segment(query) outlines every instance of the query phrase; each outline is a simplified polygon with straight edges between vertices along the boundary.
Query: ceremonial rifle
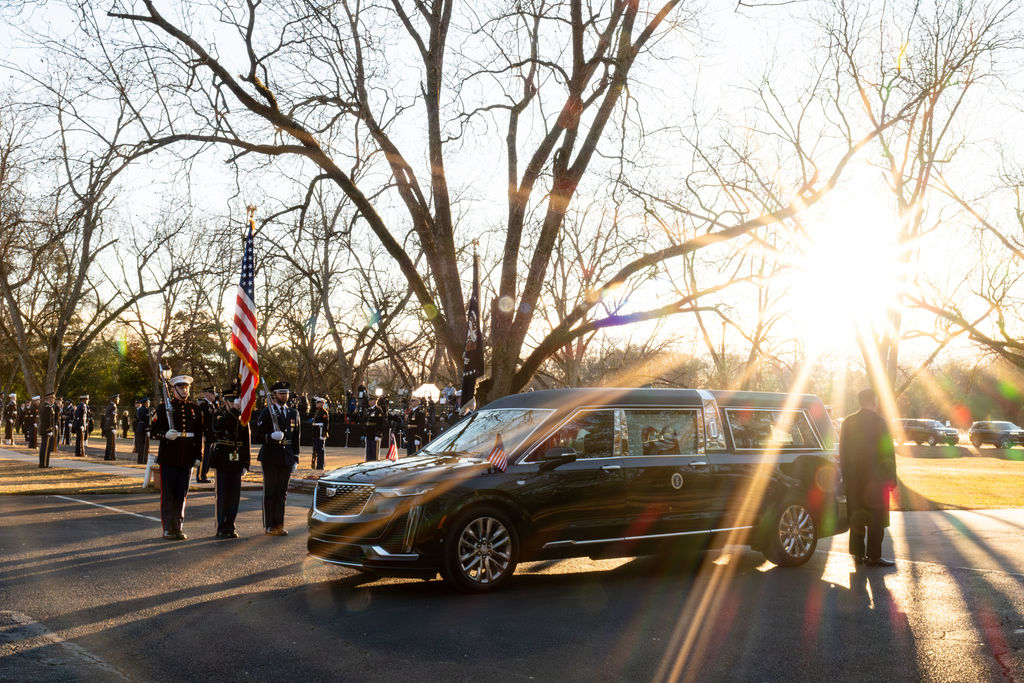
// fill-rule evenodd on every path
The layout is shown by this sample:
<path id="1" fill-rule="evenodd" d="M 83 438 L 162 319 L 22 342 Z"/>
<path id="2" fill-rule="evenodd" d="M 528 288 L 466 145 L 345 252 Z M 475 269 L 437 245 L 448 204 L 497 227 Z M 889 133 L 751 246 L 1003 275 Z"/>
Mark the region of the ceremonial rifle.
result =
<path id="1" fill-rule="evenodd" d="M 173 416 L 170 395 L 167 382 L 170 377 L 170 370 L 165 370 L 158 362 L 158 368 L 161 381 L 161 385 L 169 430 L 177 431 L 173 423 Z"/>

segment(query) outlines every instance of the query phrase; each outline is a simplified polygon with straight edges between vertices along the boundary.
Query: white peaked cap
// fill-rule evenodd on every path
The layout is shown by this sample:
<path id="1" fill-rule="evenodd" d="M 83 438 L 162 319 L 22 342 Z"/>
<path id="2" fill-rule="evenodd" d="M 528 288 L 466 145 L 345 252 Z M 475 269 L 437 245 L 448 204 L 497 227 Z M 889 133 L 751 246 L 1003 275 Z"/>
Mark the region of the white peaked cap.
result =
<path id="1" fill-rule="evenodd" d="M 174 386 L 181 384 L 187 384 L 191 385 L 193 382 L 193 377 L 186 375 L 181 375 L 170 378 L 169 383 Z"/>
<path id="2" fill-rule="evenodd" d="M 36 401 L 36 400 L 40 400 L 42 398 L 38 395 L 34 395 L 36 396 L 31 397 L 31 400 Z"/>

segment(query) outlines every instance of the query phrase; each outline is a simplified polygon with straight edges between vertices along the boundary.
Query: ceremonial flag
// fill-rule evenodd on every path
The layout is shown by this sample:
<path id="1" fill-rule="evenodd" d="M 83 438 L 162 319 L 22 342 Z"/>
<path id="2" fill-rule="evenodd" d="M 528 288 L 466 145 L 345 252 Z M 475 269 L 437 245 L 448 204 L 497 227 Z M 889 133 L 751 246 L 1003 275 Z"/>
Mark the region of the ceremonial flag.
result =
<path id="1" fill-rule="evenodd" d="M 494 446 L 488 456 L 488 461 L 493 468 L 501 472 L 505 472 L 507 468 L 507 461 L 500 433 L 496 437 L 496 441 Z"/>
<path id="2" fill-rule="evenodd" d="M 480 296 L 479 257 L 474 253 L 473 277 L 472 290 L 467 309 L 467 336 L 463 358 L 464 362 L 460 404 L 463 408 L 469 405 L 474 398 L 476 381 L 484 373 L 484 362 L 483 343 L 480 322 Z"/>
<path id="3" fill-rule="evenodd" d="M 254 222 L 250 216 L 248 233 L 244 250 L 240 281 L 236 296 L 236 304 L 229 347 L 240 357 L 239 376 L 239 385 L 241 416 L 240 420 L 242 424 L 248 424 L 255 404 L 257 387 L 259 380 L 259 368 L 257 352 L 257 327 L 256 310 L 254 302 L 254 269 L 253 238 Z"/>
<path id="4" fill-rule="evenodd" d="M 394 462 L 398 460 L 398 454 L 396 440 L 393 432 L 389 432 L 390 436 L 390 441 L 388 449 L 386 456 L 386 459 Z"/>

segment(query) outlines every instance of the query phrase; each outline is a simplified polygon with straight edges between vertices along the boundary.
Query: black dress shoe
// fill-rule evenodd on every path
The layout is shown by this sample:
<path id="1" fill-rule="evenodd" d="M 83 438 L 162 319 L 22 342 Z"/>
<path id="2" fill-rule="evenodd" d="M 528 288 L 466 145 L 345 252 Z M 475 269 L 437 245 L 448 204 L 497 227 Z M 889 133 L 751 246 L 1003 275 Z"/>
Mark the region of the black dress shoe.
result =
<path id="1" fill-rule="evenodd" d="M 211 480 L 207 478 L 203 478 L 198 480 L 197 479 L 197 483 L 211 483 L 212 480 Z"/>
<path id="2" fill-rule="evenodd" d="M 234 539 L 235 539 L 239 538 L 239 534 L 236 531 L 226 532 L 225 538 Z"/>
<path id="3" fill-rule="evenodd" d="M 883 558 L 872 559 L 870 558 L 866 558 L 864 563 L 868 566 L 885 567 L 895 567 L 896 563 L 891 560 Z"/>
<path id="4" fill-rule="evenodd" d="M 219 531 L 215 534 L 217 538 L 228 538 L 228 532 L 223 531 Z"/>
<path id="5" fill-rule="evenodd" d="M 187 535 L 181 531 L 177 531 L 176 533 L 175 531 L 175 539 L 180 540 L 187 540 Z"/>
<path id="6" fill-rule="evenodd" d="M 865 564 L 865 560 L 864 556 L 855 555 L 851 557 L 855 566 L 861 566 Z"/>

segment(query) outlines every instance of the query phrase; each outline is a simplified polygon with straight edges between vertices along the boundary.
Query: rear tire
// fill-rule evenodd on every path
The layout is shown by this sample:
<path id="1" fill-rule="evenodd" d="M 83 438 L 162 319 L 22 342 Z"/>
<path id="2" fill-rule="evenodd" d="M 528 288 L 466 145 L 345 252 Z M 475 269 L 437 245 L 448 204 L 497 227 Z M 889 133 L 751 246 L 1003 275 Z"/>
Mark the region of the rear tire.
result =
<path id="1" fill-rule="evenodd" d="M 928 445 L 930 446 L 934 446 L 936 445 L 937 441 L 934 435 L 928 438 Z"/>
<path id="2" fill-rule="evenodd" d="M 973 438 L 971 440 L 972 445 L 976 448 L 980 448 L 983 442 L 979 439 Z"/>
<path id="3" fill-rule="evenodd" d="M 496 589 L 509 580 L 516 568 L 519 552 L 519 539 L 514 525 L 503 511 L 494 506 L 479 506 L 468 510 L 457 518 L 445 535 L 443 552 L 442 575 L 445 581 L 460 591 L 470 593 L 481 593 Z"/>
<path id="4" fill-rule="evenodd" d="M 1006 449 L 1010 448 L 1010 443 L 1009 439 L 1005 438 L 1000 439 L 997 445 L 998 448 L 1002 449 Z"/>
<path id="5" fill-rule="evenodd" d="M 764 553 L 768 560 L 779 566 L 792 567 L 799 566 L 807 562 L 815 551 L 818 538 L 818 524 L 814 516 L 804 503 L 791 501 L 780 506 L 774 511 L 768 530 L 768 536 Z"/>

